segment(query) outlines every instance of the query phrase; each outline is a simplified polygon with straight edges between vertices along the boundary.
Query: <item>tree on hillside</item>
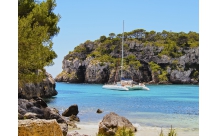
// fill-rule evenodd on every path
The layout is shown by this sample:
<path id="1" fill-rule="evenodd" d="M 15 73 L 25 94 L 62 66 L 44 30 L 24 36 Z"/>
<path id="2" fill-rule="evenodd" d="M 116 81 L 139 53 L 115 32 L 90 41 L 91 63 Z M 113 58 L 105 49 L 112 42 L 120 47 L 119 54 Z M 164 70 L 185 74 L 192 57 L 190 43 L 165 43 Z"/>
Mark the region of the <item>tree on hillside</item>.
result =
<path id="1" fill-rule="evenodd" d="M 40 82 L 44 78 L 45 72 L 44 67 L 47 66 L 53 65 L 53 60 L 58 56 L 52 49 L 53 44 L 52 41 L 52 37 L 58 34 L 60 29 L 57 25 L 60 18 L 60 16 L 53 13 L 53 11 L 56 6 L 55 0 L 47 0 L 40 3 L 33 0 L 18 0 L 18 82 L 20 87 L 26 83 L 35 83 Z"/>
<path id="2" fill-rule="evenodd" d="M 109 35 L 112 40 L 116 35 L 114 34 L 116 33 L 110 33 Z"/>

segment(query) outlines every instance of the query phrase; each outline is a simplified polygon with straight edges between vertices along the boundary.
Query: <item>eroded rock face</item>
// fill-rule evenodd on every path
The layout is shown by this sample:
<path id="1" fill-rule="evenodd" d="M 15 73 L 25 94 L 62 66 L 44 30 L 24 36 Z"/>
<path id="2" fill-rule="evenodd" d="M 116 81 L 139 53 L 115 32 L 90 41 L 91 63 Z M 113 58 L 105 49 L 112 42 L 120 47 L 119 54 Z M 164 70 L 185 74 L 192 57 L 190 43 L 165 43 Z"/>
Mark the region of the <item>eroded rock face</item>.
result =
<path id="1" fill-rule="evenodd" d="M 89 64 L 87 67 L 85 74 L 85 82 L 90 83 L 104 83 L 108 81 L 109 75 L 109 65 L 105 63 L 101 64 L 97 63 L 98 64 Z"/>
<path id="2" fill-rule="evenodd" d="M 199 47 L 191 48 L 186 47 L 177 49 L 182 56 L 175 58 L 165 55 L 158 55 L 163 51 L 164 47 L 160 46 L 156 46 L 150 42 L 146 45 L 139 41 L 129 41 L 125 41 L 124 44 L 126 45 L 124 51 L 124 56 L 134 55 L 139 62 L 142 66 L 137 70 L 130 67 L 126 67 L 123 71 L 123 76 L 126 78 L 132 79 L 137 82 L 156 83 L 164 83 L 168 84 L 172 83 L 181 84 L 186 83 L 190 84 L 194 83 L 198 83 L 199 79 L 194 73 L 199 71 Z M 63 70 L 55 79 L 55 81 L 60 82 L 83 83 L 112 83 L 116 82 L 120 80 L 120 71 L 115 68 L 110 66 L 112 65 L 108 62 L 101 62 L 94 59 L 95 57 L 88 55 L 98 47 L 98 43 L 91 42 L 87 42 L 79 46 L 84 47 L 84 51 L 80 52 L 76 52 L 70 53 L 64 57 L 62 68 Z M 167 71 L 167 81 L 161 81 L 158 76 L 163 72 L 159 71 L 154 73 L 148 64 L 152 61 L 160 66 L 162 70 Z M 117 46 L 108 54 L 114 58 L 121 58 L 121 52 L 119 46 Z M 105 48 L 109 50 L 111 45 L 105 45 Z M 188 73 L 191 71 L 190 75 Z"/>
<path id="3" fill-rule="evenodd" d="M 33 120 L 29 119 L 25 119 L 27 120 L 18 120 L 18 135 L 21 136 L 44 136 L 42 135 L 51 136 L 63 136 L 63 134 L 61 128 L 55 119 L 50 120 L 40 119 Z"/>
<path id="4" fill-rule="evenodd" d="M 191 83 L 190 74 L 191 74 L 191 70 L 185 71 L 172 70 L 171 74 L 170 75 L 170 81 L 173 83 L 182 83 L 187 84 Z"/>
<path id="5" fill-rule="evenodd" d="M 99 129 L 98 133 L 101 134 L 108 135 L 112 136 L 115 135 L 115 134 L 118 129 L 119 128 L 126 127 L 124 128 L 129 129 L 133 132 L 134 132 L 138 131 L 136 129 L 129 120 L 124 117 L 120 116 L 113 112 L 110 112 L 110 113 L 104 116 L 102 121 L 101 121 L 99 125 Z"/>
<path id="6" fill-rule="evenodd" d="M 18 98 L 29 99 L 33 98 L 34 97 L 40 97 L 44 98 L 54 96 L 58 94 L 58 93 L 55 88 L 56 84 L 55 81 L 51 75 L 52 74 L 46 73 L 46 77 L 41 83 L 37 83 L 33 84 L 34 83 L 24 84 L 26 85 L 22 88 L 18 88 Z"/>

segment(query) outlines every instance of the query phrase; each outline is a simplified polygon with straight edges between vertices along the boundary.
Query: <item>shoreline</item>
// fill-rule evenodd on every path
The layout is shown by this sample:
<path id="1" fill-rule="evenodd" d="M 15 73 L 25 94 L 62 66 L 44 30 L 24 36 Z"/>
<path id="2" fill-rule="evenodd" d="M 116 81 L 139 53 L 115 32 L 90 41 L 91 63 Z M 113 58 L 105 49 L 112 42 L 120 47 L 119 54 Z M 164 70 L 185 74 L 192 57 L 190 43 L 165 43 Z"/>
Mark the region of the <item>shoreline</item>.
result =
<path id="1" fill-rule="evenodd" d="M 86 134 L 84 135 L 92 136 L 96 136 L 96 135 L 98 132 L 98 124 L 100 123 L 88 123 L 82 122 L 84 123 L 79 122 L 75 124 L 77 125 L 77 127 L 76 129 L 68 128 L 68 134 L 72 134 L 76 132 L 77 132 L 81 135 Z M 163 134 L 166 135 L 167 135 L 170 130 L 170 128 L 151 127 L 149 126 L 141 126 L 138 124 L 133 124 L 137 129 L 137 133 L 136 131 L 135 136 L 159 136 L 161 129 L 163 130 Z M 199 129 L 180 128 L 179 128 L 173 128 L 178 136 L 199 136 Z"/>
<path id="2" fill-rule="evenodd" d="M 199 85 L 199 81 L 198 83 L 170 83 L 172 82 L 166 83 L 160 83 L 162 82 L 158 83 L 148 82 L 142 82 L 146 85 Z M 55 81 L 55 83 L 60 83 L 75 84 L 103 84 L 101 85 L 105 84 L 109 84 L 107 83 L 91 83 L 83 82 L 79 83 L 75 82 L 69 82 L 59 81 Z"/>

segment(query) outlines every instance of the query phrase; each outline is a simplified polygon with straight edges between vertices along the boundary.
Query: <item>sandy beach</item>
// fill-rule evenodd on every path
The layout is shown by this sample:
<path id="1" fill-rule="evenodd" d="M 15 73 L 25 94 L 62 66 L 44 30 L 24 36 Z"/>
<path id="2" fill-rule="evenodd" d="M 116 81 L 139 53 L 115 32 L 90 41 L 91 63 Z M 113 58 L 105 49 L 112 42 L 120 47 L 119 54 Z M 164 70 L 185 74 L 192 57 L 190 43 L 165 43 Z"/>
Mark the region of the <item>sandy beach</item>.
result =
<path id="1" fill-rule="evenodd" d="M 68 132 L 70 134 L 74 133 L 75 131 L 79 133 L 80 135 L 85 134 L 92 136 L 96 136 L 96 135 L 98 132 L 98 123 L 80 123 L 76 126 L 80 129 L 69 129 Z M 161 132 L 161 128 L 157 127 L 139 126 L 138 124 L 134 124 L 135 128 L 136 126 L 138 131 L 135 134 L 135 136 L 159 136 L 160 132 Z M 199 136 L 199 129 L 195 130 L 183 128 L 172 128 L 176 130 L 177 136 Z M 167 132 L 168 133 L 170 128 L 162 128 L 164 135 L 167 136 Z"/>

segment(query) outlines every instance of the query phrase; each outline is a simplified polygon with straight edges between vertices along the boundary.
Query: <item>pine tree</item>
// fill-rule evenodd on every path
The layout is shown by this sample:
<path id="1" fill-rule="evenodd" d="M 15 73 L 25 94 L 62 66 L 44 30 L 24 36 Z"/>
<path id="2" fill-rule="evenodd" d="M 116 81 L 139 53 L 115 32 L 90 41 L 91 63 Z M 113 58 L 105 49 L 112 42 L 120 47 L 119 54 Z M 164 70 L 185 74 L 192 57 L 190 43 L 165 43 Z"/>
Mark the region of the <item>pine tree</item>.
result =
<path id="1" fill-rule="evenodd" d="M 56 6 L 55 0 L 48 0 L 38 3 L 32 0 L 19 0 L 18 3 L 18 85 L 21 86 L 27 83 L 35 83 L 40 82 L 44 78 L 45 72 L 44 67 L 49 66 L 54 64 L 53 60 L 58 56 L 52 49 L 53 44 L 52 41 L 52 37 L 58 34 L 60 29 L 57 25 L 60 18 L 60 16 L 53 13 L 53 10 Z"/>

